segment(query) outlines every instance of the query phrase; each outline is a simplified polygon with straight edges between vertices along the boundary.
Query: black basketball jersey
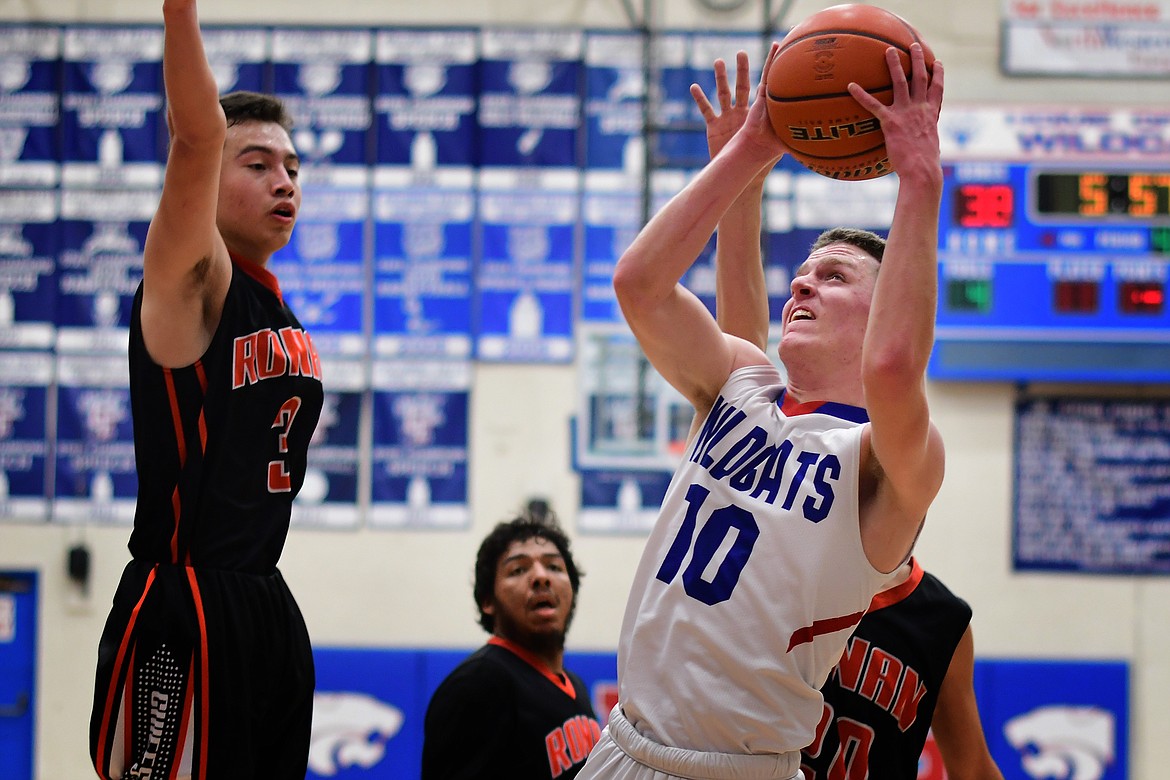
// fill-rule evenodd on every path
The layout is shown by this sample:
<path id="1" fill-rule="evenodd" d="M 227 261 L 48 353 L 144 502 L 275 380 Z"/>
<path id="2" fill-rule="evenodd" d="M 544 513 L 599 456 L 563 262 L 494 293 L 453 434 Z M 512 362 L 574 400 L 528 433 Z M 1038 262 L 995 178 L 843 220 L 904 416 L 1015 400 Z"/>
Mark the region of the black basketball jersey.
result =
<path id="1" fill-rule="evenodd" d="M 137 560 L 186 564 L 264 574 L 273 572 L 287 536 L 292 502 L 304 479 L 307 449 L 323 403 L 320 361 L 310 339 L 283 300 L 275 276 L 253 263 L 233 261 L 232 277 L 217 330 L 204 356 L 192 366 L 168 370 L 157 365 L 146 352 L 141 323 L 142 287 L 137 292 L 133 307 L 129 353 L 131 399 L 139 493 L 129 549 Z"/>
<path id="2" fill-rule="evenodd" d="M 425 716 L 422 780 L 449 780 L 504 777 L 526 780 L 575 778 L 601 734 L 585 685 L 576 675 L 566 670 L 562 680 L 517 646 L 494 638 L 462 662 L 438 687 L 431 699 Z"/>
<path id="3" fill-rule="evenodd" d="M 823 714 L 814 742 L 802 752 L 802 768 L 808 780 L 825 780 L 838 777 L 868 777 L 872 780 L 914 780 L 940 690 L 955 649 L 970 622 L 972 608 L 932 575 L 925 572 L 915 559 L 909 580 L 876 595 L 870 608 L 850 638 L 841 660 L 822 689 L 825 700 Z"/>

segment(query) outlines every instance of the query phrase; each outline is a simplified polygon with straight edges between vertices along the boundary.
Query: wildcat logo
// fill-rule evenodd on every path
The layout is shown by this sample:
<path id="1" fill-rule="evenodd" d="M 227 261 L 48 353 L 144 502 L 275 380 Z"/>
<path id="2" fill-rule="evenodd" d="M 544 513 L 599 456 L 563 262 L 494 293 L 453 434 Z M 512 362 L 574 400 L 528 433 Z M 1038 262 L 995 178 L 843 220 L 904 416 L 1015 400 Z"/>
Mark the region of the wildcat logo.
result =
<path id="1" fill-rule="evenodd" d="M 329 778 L 347 767 L 357 766 L 367 770 L 384 759 L 387 742 L 397 734 L 401 727 L 404 719 L 400 710 L 369 695 L 356 692 L 319 692 L 314 695 L 313 718 L 308 764 L 311 773 Z"/>
<path id="2" fill-rule="evenodd" d="M 1115 714 L 1099 707 L 1054 705 L 1038 708 L 1009 720 L 1004 727 L 1004 733 L 1010 744 L 1020 752 L 1022 767 L 1032 778 L 1058 780 L 1101 780 L 1108 766 L 1115 760 Z"/>

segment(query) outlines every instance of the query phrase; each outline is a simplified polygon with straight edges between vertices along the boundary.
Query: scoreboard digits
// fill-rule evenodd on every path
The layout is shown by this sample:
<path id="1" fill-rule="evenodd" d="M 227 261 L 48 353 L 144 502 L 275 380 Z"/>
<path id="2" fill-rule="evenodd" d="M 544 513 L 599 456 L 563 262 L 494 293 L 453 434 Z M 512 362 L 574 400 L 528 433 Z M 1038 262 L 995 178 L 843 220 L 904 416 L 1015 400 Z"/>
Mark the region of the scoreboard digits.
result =
<path id="1" fill-rule="evenodd" d="M 1038 215 L 1096 218 L 1124 218 L 1145 219 L 1170 217 L 1170 172 L 1119 173 L 1097 172 L 1041 173 L 1036 176 L 1036 211 Z"/>

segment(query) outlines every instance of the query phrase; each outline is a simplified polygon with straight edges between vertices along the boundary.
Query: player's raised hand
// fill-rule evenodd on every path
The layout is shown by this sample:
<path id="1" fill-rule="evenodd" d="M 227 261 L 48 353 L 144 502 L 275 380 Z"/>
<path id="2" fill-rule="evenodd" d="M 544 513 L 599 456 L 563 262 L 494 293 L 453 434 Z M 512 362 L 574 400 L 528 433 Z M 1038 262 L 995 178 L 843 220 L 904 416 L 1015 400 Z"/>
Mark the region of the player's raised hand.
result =
<path id="1" fill-rule="evenodd" d="M 868 110 L 880 121 L 890 162 L 902 179 L 919 173 L 938 175 L 940 155 L 938 125 L 944 90 L 944 73 L 942 63 L 936 59 L 928 72 L 922 47 L 916 42 L 910 46 L 911 71 L 910 78 L 906 79 L 896 48 L 886 49 L 886 60 L 891 76 L 893 100 L 888 107 L 854 82 L 847 85 L 850 93 L 864 109 Z"/>
<path id="2" fill-rule="evenodd" d="M 734 97 L 728 79 L 727 66 L 723 59 L 714 60 L 714 69 L 718 113 L 698 83 L 691 85 L 690 92 L 705 123 L 707 140 L 710 156 L 714 158 L 727 142 L 743 125 L 748 114 L 750 90 L 748 54 L 741 50 L 736 54 L 736 69 Z"/>

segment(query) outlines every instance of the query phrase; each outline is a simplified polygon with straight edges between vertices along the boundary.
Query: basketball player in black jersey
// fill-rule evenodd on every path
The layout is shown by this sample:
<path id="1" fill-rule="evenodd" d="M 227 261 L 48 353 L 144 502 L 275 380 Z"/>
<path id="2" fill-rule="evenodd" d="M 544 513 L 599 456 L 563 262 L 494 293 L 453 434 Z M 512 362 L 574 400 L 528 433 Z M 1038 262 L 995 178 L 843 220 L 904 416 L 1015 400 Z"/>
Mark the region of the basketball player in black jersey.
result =
<path id="1" fill-rule="evenodd" d="M 580 574 L 569 548 L 569 540 L 554 522 L 529 513 L 508 523 L 501 523 L 482 541 L 476 560 L 474 593 L 482 627 L 491 633 L 490 641 L 466 659 L 437 687 L 425 717 L 422 780 L 453 780 L 501 777 L 530 779 L 575 777 L 601 733 L 584 682 L 563 666 L 564 639 L 575 610 Z"/>
<path id="2" fill-rule="evenodd" d="M 170 141 L 163 191 L 145 243 L 143 279 L 134 301 L 129 352 L 131 395 L 139 489 L 130 553 L 100 644 L 90 734 L 91 757 L 100 778 L 304 778 L 312 715 L 314 672 L 308 634 L 299 609 L 276 567 L 288 530 L 291 501 L 302 485 L 308 444 L 322 405 L 321 366 L 311 341 L 284 301 L 266 262 L 289 241 L 300 205 L 299 162 L 289 134 L 291 123 L 279 101 L 247 92 L 220 97 L 203 49 L 195 0 L 164 0 L 165 42 L 163 67 Z"/>
<path id="3" fill-rule="evenodd" d="M 973 687 L 973 644 L 970 607 L 912 558 L 874 599 L 849 640 L 844 656 L 822 689 L 824 709 L 814 742 L 803 750 L 801 768 L 807 780 L 866 777 L 876 780 L 915 780 L 926 736 L 932 726 L 950 780 L 1003 780 L 984 739 Z M 759 244 L 760 218 L 765 172 L 738 199 L 719 225 L 716 252 L 716 315 L 722 329 L 767 348 L 769 315 Z M 697 84 L 690 90 L 706 123 L 710 154 L 714 156 L 743 122 L 748 108 L 748 59 L 742 51 L 737 58 L 736 91 L 733 99 L 724 62 L 716 61 L 715 72 L 718 113 Z"/>

